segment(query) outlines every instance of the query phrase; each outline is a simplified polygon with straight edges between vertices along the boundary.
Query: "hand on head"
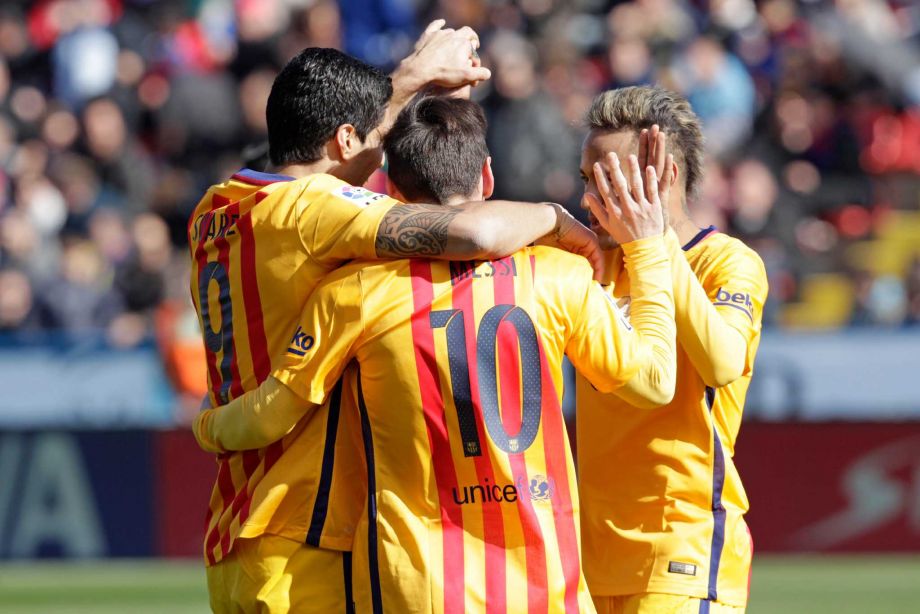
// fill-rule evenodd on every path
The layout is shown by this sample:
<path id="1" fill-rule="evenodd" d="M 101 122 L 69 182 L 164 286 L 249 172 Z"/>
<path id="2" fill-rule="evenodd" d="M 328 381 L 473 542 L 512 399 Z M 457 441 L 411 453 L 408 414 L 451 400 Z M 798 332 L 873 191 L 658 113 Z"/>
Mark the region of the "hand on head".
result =
<path id="1" fill-rule="evenodd" d="M 657 188 L 662 207 L 665 229 L 669 224 L 669 209 L 670 188 L 674 178 L 674 159 L 672 154 L 667 153 L 667 136 L 656 123 L 649 129 L 644 129 L 640 132 L 639 141 L 639 153 L 638 158 L 640 166 L 644 168 L 650 166 L 654 167 L 657 176 L 659 180 Z"/>
<path id="2" fill-rule="evenodd" d="M 542 238 L 537 244 L 553 246 L 584 257 L 588 260 L 594 271 L 594 279 L 602 282 L 604 274 L 604 257 L 596 234 L 577 220 L 561 205 L 557 203 L 545 203 L 554 207 L 556 211 L 557 221 L 554 232 Z"/>
<path id="3" fill-rule="evenodd" d="M 459 29 L 444 28 L 445 22 L 442 18 L 430 23 L 415 45 L 412 61 L 427 84 L 447 89 L 461 88 L 472 86 L 491 77 L 491 72 L 481 64 L 478 54 L 479 38 L 475 31 L 466 26 Z"/>
<path id="4" fill-rule="evenodd" d="M 646 166 L 644 184 L 638 157 L 634 155 L 629 156 L 628 170 L 629 180 L 624 174 L 617 154 L 609 153 L 602 160 L 594 164 L 593 171 L 601 199 L 590 193 L 586 193 L 584 197 L 592 213 L 602 227 L 620 244 L 640 239 L 663 234 L 665 228 L 661 202 L 658 189 L 658 176 L 654 166 Z"/>

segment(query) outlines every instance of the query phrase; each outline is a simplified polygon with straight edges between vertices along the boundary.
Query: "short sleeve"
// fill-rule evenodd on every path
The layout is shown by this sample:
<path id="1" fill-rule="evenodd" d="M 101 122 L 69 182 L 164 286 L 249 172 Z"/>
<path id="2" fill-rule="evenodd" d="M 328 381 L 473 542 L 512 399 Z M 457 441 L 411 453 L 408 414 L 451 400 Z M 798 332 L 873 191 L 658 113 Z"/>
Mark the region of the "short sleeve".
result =
<path id="1" fill-rule="evenodd" d="M 347 184 L 329 176 L 321 176 L 307 185 L 299 200 L 297 212 L 298 218 L 297 222 L 301 238 L 308 254 L 315 260 L 322 263 L 337 263 L 354 259 L 371 259 L 376 257 L 376 238 L 379 225 L 386 213 L 399 202 L 391 197 Z"/>

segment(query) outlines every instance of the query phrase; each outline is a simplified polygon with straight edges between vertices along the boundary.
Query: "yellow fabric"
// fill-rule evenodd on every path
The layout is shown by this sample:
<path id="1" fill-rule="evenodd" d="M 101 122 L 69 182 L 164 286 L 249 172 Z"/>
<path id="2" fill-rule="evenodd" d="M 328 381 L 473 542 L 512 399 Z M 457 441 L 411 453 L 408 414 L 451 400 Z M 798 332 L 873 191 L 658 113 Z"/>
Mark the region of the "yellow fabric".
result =
<path id="1" fill-rule="evenodd" d="M 620 397 L 625 397 L 637 405 L 633 381 L 614 395 L 599 394 L 584 378 L 577 377 L 577 431 L 585 573 L 593 595 L 627 595 L 649 592 L 672 593 L 705 599 L 713 589 L 719 602 L 742 607 L 746 603 L 752 544 L 743 516 L 749 503 L 732 459 L 760 335 L 762 307 L 768 290 L 765 272 L 759 257 L 742 243 L 723 234 L 713 233 L 685 252 L 672 249 L 676 317 L 678 322 L 677 385 L 673 402 L 658 409 L 640 409 Z M 609 288 L 620 303 L 628 303 L 631 290 L 623 253 L 615 249 L 608 258 Z M 724 531 L 715 531 L 718 523 L 713 511 L 714 475 L 719 454 L 725 471 L 720 500 L 725 510 Z M 723 376 L 734 369 L 741 377 L 715 390 L 712 412 L 707 405 L 707 384 L 700 372 L 707 371 Z M 724 533 L 724 545 L 717 562 L 715 586 L 709 587 L 713 535 Z M 722 343 L 729 346 L 734 338 L 744 340 L 744 351 L 739 355 L 717 356 Z"/>
<path id="2" fill-rule="evenodd" d="M 209 384 L 212 407 L 255 388 L 271 371 L 287 345 L 306 299 L 323 276 L 349 259 L 374 256 L 377 227 L 395 200 L 350 186 L 329 175 L 318 174 L 295 180 L 258 173 L 255 181 L 240 172 L 229 181 L 211 187 L 193 212 L 189 227 L 192 296 L 207 341 L 210 336 Z M 321 411 L 270 448 L 222 455 L 218 458 L 218 475 L 209 505 L 204 552 L 207 563 L 211 565 L 231 550 L 234 539 L 271 533 L 302 541 L 310 528 L 321 472 L 329 411 Z M 344 549 L 351 547 L 353 528 L 354 500 L 340 512 L 333 492 L 319 542 L 326 547 Z M 335 467 L 347 473 L 364 471 L 355 454 L 350 454 Z M 332 485 L 350 482 L 335 476 Z M 340 422 L 339 432 L 349 425 Z"/>
<path id="3" fill-rule="evenodd" d="M 353 263 L 330 274 L 309 300 L 282 369 L 272 374 L 301 397 L 301 412 L 323 401 L 346 363 L 355 358 L 359 362 L 369 474 L 374 483 L 354 546 L 355 600 L 359 611 L 371 611 L 377 574 L 383 611 L 483 611 L 488 603 L 503 602 L 510 612 L 527 611 L 529 599 L 545 600 L 549 612 L 593 610 L 580 569 L 574 468 L 560 408 L 562 389 L 561 361 L 564 350 L 600 389 L 612 390 L 641 370 L 674 371 L 674 330 L 669 264 L 660 237 L 630 245 L 633 273 L 645 280 L 645 293 L 634 301 L 638 320 L 632 328 L 596 282 L 585 260 L 551 248 L 529 248 L 501 261 L 478 263 L 413 262 Z M 462 385 L 469 376 L 476 441 L 461 436 Z M 481 394 L 491 358 L 495 369 L 496 409 L 485 418 Z M 208 412 L 252 412 L 253 403 L 241 401 Z M 496 309 L 505 314 L 489 335 L 485 322 Z M 262 416 L 293 416 L 293 412 L 262 407 Z M 536 348 L 525 339 L 528 320 L 536 334 Z M 253 418 L 237 416 L 211 422 L 216 425 Z M 454 369 L 461 354 L 466 356 L 468 370 Z M 288 423 L 258 432 L 284 432 Z M 483 353 L 483 338 L 497 344 Z M 502 324 L 516 312 L 516 325 Z M 520 409 L 522 394 L 531 409 Z M 312 340 L 304 353 L 303 335 Z"/>
<path id="4" fill-rule="evenodd" d="M 250 395 L 246 394 L 228 403 L 226 411 L 217 412 L 207 411 L 200 412 L 193 423 L 193 430 L 200 447 L 206 451 L 215 453 L 264 447 L 288 434 L 312 405 L 305 406 L 302 400 L 271 375 Z"/>
<path id="5" fill-rule="evenodd" d="M 640 594 L 611 597 L 595 597 L 594 601 L 598 614 L 700 614 L 701 599 L 686 596 L 655 593 Z M 733 606 L 718 602 L 708 602 L 709 614 L 743 614 L 746 609 L 742 606 Z"/>
<path id="6" fill-rule="evenodd" d="M 231 554 L 206 570 L 211 609 L 216 614 L 325 614 L 346 612 L 346 575 L 350 570 L 345 561 L 345 554 L 339 551 L 316 548 L 296 541 L 271 535 L 265 535 L 260 537 L 239 539 Z"/>

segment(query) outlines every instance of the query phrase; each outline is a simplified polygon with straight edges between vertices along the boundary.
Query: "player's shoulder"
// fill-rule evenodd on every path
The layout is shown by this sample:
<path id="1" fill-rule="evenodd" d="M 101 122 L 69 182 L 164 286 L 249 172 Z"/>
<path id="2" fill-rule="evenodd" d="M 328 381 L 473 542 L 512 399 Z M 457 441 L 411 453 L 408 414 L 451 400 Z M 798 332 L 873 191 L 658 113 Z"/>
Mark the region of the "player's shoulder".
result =
<path id="1" fill-rule="evenodd" d="M 545 274 L 574 276 L 587 273 L 589 277 L 593 274 L 590 263 L 583 257 L 555 247 L 537 245 L 527 247 L 520 251 L 527 257 L 531 258 L 537 273 L 545 272 Z"/>
<path id="2" fill-rule="evenodd" d="M 334 176 L 322 173 L 317 173 L 297 180 L 297 184 L 301 187 L 304 200 L 306 204 L 322 200 L 326 201 L 331 200 L 340 204 L 345 204 L 362 207 L 374 204 L 392 201 L 392 197 L 361 187 L 352 185 Z"/>
<path id="3" fill-rule="evenodd" d="M 710 237 L 698 244 L 699 255 L 706 260 L 728 265 L 733 263 L 739 266 L 752 266 L 760 269 L 764 269 L 763 261 L 759 254 L 742 240 L 722 232 L 713 232 Z"/>
<path id="4" fill-rule="evenodd" d="M 327 274 L 323 279 L 322 283 L 325 287 L 334 284 L 339 285 L 343 282 L 350 282 L 360 286 L 365 290 L 371 290 L 389 284 L 394 277 L 408 276 L 410 267 L 409 260 L 372 260 L 361 259 L 351 261 Z"/>
<path id="5" fill-rule="evenodd" d="M 524 248 L 518 253 L 529 261 L 524 265 L 531 267 L 533 276 L 538 286 L 543 288 L 556 287 L 563 289 L 572 289 L 580 284 L 588 284 L 593 277 L 593 270 L 589 262 L 583 257 L 555 247 L 537 245 Z"/>

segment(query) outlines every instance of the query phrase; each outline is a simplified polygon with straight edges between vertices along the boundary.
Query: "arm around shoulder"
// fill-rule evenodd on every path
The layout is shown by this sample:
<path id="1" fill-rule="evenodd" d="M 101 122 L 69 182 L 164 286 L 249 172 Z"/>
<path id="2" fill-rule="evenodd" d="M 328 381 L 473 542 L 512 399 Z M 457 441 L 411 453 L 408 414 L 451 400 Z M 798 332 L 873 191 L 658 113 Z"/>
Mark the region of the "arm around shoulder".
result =
<path id="1" fill-rule="evenodd" d="M 201 411 L 193 423 L 193 432 L 201 448 L 208 452 L 219 453 L 265 447 L 287 435 L 305 414 L 315 406 L 298 396 L 281 382 L 270 376 L 260 387 L 249 392 L 221 407 Z"/>

